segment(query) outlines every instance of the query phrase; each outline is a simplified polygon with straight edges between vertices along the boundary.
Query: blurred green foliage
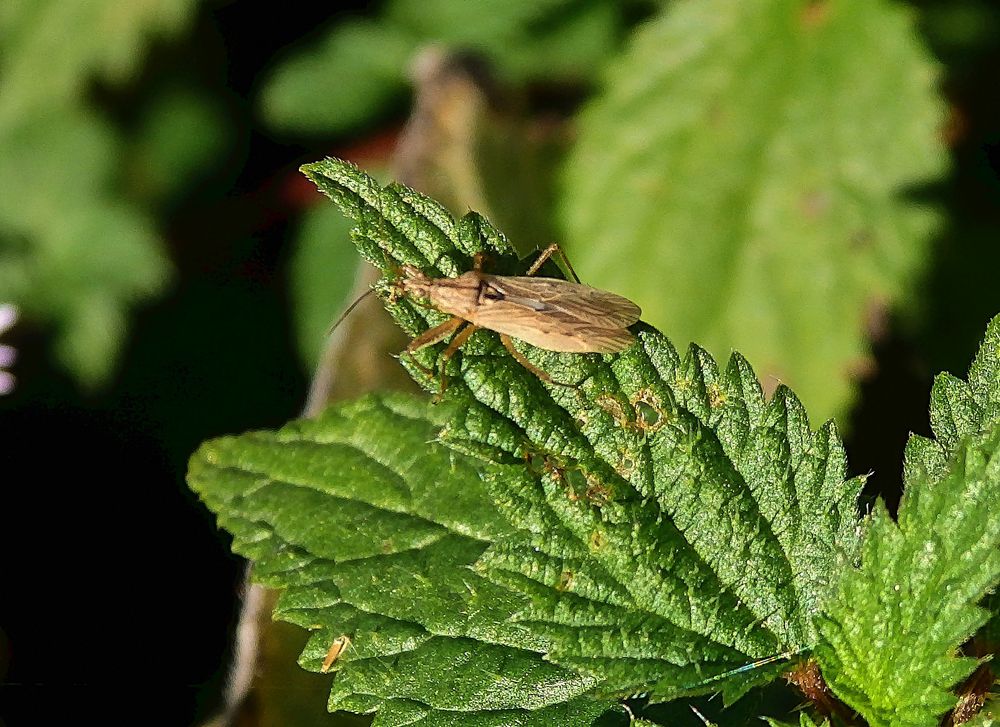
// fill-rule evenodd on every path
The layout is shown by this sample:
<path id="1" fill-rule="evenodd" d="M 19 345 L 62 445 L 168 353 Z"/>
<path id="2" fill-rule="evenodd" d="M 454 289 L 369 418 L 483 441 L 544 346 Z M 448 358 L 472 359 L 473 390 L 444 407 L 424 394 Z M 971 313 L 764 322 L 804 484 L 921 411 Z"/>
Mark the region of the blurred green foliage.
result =
<path id="1" fill-rule="evenodd" d="M 749 358 L 765 379 L 792 385 L 818 421 L 846 411 L 857 380 L 868 366 L 868 327 L 888 309 L 914 300 L 919 273 L 929 260 L 929 242 L 941 221 L 927 205 L 908 198 L 918 187 L 938 180 L 947 168 L 940 133 L 945 113 L 935 89 L 937 74 L 907 12 L 885 0 L 848 0 L 812 4 L 782 0 L 682 2 L 643 28 L 606 76 L 602 90 L 580 118 L 580 137 L 570 153 L 562 193 L 562 223 L 581 276 L 603 287 L 628 293 L 642 306 L 645 318 L 681 343 L 693 340 L 721 357 L 736 348 Z"/>
<path id="2" fill-rule="evenodd" d="M 87 389 L 103 383 L 111 372 L 126 331 L 128 308 L 165 288 L 171 268 L 161 249 L 155 222 L 138 199 L 131 198 L 120 185 L 125 142 L 122 134 L 88 98 L 87 87 L 92 82 L 122 83 L 135 72 L 150 37 L 179 31 L 192 12 L 193 0 L 163 0 L 135 3 L 16 0 L 5 4 L 0 15 L 0 44 L 5 48 L 0 67 L 0 159 L 0 300 L 16 303 L 27 317 L 55 329 L 57 356 Z M 188 137 L 201 141 L 197 132 Z"/>
<path id="3" fill-rule="evenodd" d="M 134 195 L 151 203 L 169 202 L 192 191 L 213 169 L 211 161 L 229 155 L 236 141 L 222 102 L 203 91 L 184 85 L 176 84 L 159 90 L 142 109 L 128 141 L 125 175 Z"/>
<path id="4" fill-rule="evenodd" d="M 346 305 L 359 268 L 350 234 L 353 224 L 332 205 L 319 205 L 306 212 L 297 235 L 290 271 L 292 301 L 295 311 L 295 334 L 300 355 L 308 372 L 315 371 L 331 325 Z"/>
<path id="5" fill-rule="evenodd" d="M 390 0 L 373 19 L 350 19 L 332 26 L 318 39 L 295 51 L 273 69 L 261 93 L 262 112 L 268 124 L 285 133 L 335 133 L 358 129 L 362 124 L 384 117 L 402 98 L 407 87 L 408 66 L 418 49 L 434 43 L 446 48 L 479 52 L 494 63 L 500 78 L 517 84 L 528 80 L 575 81 L 591 78 L 619 41 L 624 30 L 623 3 L 606 0 L 479 0 L 471 3 L 452 0 Z"/>

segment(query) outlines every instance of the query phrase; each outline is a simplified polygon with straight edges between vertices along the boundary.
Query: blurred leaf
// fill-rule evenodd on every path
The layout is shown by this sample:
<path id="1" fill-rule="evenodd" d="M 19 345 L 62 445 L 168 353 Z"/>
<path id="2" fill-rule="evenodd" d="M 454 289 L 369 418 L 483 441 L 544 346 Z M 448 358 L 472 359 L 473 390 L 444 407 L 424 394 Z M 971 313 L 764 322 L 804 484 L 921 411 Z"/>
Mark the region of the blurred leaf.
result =
<path id="1" fill-rule="evenodd" d="M 30 282 L 30 293 L 24 304 L 26 312 L 56 319 L 59 324 L 56 352 L 60 360 L 88 388 L 98 387 L 113 370 L 127 327 L 126 311 L 131 305 L 161 290 L 167 281 L 169 267 L 158 248 L 158 240 L 147 217 L 127 206 L 96 202 L 90 210 L 66 217 L 63 228 L 49 230 L 46 246 L 30 261 L 36 275 Z"/>
<path id="2" fill-rule="evenodd" d="M 938 132 L 943 107 L 934 90 L 935 70 L 916 36 L 908 12 L 887 0 L 706 0 L 680 0 L 640 30 L 630 48 L 608 73 L 603 91 L 581 118 L 579 141 L 566 168 L 562 219 L 579 270 L 588 282 L 625 293 L 640 303 L 648 320 L 677 338 L 701 341 L 718 355 L 739 348 L 768 380 L 788 381 L 820 419 L 844 411 L 853 398 L 854 383 L 867 364 L 866 317 L 914 296 L 914 282 L 927 258 L 927 242 L 937 225 L 937 214 L 905 197 L 912 188 L 940 177 L 946 164 Z"/>
<path id="3" fill-rule="evenodd" d="M 568 7 L 553 8 L 545 18 L 535 24 L 532 38 L 511 50 L 511 56 L 506 63 L 514 77 L 531 79 L 548 77 L 560 80 L 588 81 L 599 71 L 605 61 L 618 48 L 624 30 L 620 4 L 598 0 L 570 2 Z"/>
<path id="4" fill-rule="evenodd" d="M 393 0 L 378 20 L 353 20 L 333 26 L 321 42 L 297 50 L 274 68 L 261 93 L 262 113 L 273 128 L 296 133 L 341 133 L 356 128 L 385 112 L 393 100 L 400 98 L 407 85 L 408 67 L 415 53 L 425 45 L 440 44 L 451 50 L 479 51 L 495 64 L 500 76 L 518 80 L 533 78 L 589 79 L 618 41 L 623 28 L 622 7 L 609 0 L 486 0 L 470 4 L 451 0 Z"/>
<path id="5" fill-rule="evenodd" d="M 28 119 L 21 125 L 0 130 L 0 149 L 6 162 L 0 168 L 0 261 L 0 300 L 16 302 L 27 316 L 57 324 L 56 352 L 60 360 L 87 388 L 99 385 L 112 370 L 125 333 L 127 307 L 163 288 L 169 276 L 169 265 L 161 252 L 151 220 L 143 213 L 115 198 L 112 192 L 119 140 L 112 129 L 87 113 L 70 107 Z"/>
<path id="6" fill-rule="evenodd" d="M 364 21 L 352 21 L 334 27 L 321 44 L 299 50 L 272 70 L 261 92 L 261 109 L 267 123 L 275 128 L 303 133 L 339 133 L 356 127 L 378 115 L 390 101 L 405 89 L 405 70 L 417 42 L 407 32 L 395 27 Z"/>
<path id="7" fill-rule="evenodd" d="M 959 646 L 986 622 L 991 612 L 976 605 L 1000 583 L 1000 394 L 1000 319 L 998 315 L 991 323 L 965 382 L 945 373 L 937 376 L 931 395 L 930 417 L 935 439 L 912 435 L 907 445 L 904 471 L 905 489 L 896 524 L 881 505 L 873 514 L 870 534 L 863 549 L 861 569 L 848 571 L 826 616 L 821 620 L 822 642 L 816 651 L 826 678 L 836 693 L 875 725 L 937 725 L 939 716 L 955 704 L 955 695 L 949 691 L 975 667 L 976 659 L 956 658 Z"/>
<path id="8" fill-rule="evenodd" d="M 134 72 L 143 56 L 143 50 L 152 37 L 177 31 L 185 22 L 195 7 L 195 0 L 91 0 L 83 2 L 56 0 L 4 0 L 4 8 L 0 15 L 0 46 L 3 50 L 0 78 L 4 91 L 0 98 L 0 129 L 28 111 L 76 99 L 89 79 L 97 75 L 112 82 L 121 82 Z"/>
<path id="9" fill-rule="evenodd" d="M 29 316 L 57 327 L 56 354 L 85 387 L 96 387 L 109 376 L 125 334 L 127 307 L 161 290 L 170 274 L 148 215 L 125 201 L 117 183 L 124 151 L 120 135 L 84 104 L 84 85 L 96 78 L 119 83 L 134 72 L 151 37 L 178 30 L 194 8 L 194 0 L 164 0 L 69 2 L 54 0 L 9 0 L 0 12 L 0 45 L 4 48 L 0 69 L 0 155 L 5 160 L 0 169 L 0 300 L 16 302 Z"/>
<path id="10" fill-rule="evenodd" d="M 137 129 L 127 149 L 128 174 L 131 188 L 140 199 L 160 202 L 190 192 L 190 188 L 213 173 L 233 147 L 235 133 L 220 102 L 188 86 L 178 86 L 159 92 L 144 109 Z"/>
<path id="11" fill-rule="evenodd" d="M 105 193 L 112 183 L 116 167 L 119 139 L 113 128 L 95 115 L 80 108 L 65 107 L 26 117 L 17 124 L 0 130 L 0 147 L 4 162 L 0 167 L 0 224 L 24 232 L 34 232 L 59 223 L 62 212 L 68 207 L 76 211 L 87 206 Z"/>
<path id="12" fill-rule="evenodd" d="M 350 235 L 353 225 L 339 210 L 329 204 L 320 204 L 308 209 L 296 238 L 290 269 L 291 293 L 299 352 L 307 371 L 315 371 L 331 325 L 349 302 L 348 298 L 359 269 Z"/>
<path id="13" fill-rule="evenodd" d="M 997 33 L 1000 28 L 1000 13 L 995 4 L 979 0 L 950 0 L 944 3 L 927 3 L 921 14 L 921 27 L 931 45 L 937 53 L 948 61 L 952 74 L 959 67 L 974 62 L 984 47 L 996 42 Z"/>
<path id="14" fill-rule="evenodd" d="M 456 2 L 452 0 L 391 0 L 386 11 L 386 21 L 408 30 L 421 44 L 440 43 L 456 50 L 472 49 L 483 52 L 496 65 L 500 75 L 522 80 L 526 78 L 587 78 L 595 71 L 598 63 L 613 49 L 621 31 L 621 5 L 603 0 L 480 0 L 476 2 Z"/>

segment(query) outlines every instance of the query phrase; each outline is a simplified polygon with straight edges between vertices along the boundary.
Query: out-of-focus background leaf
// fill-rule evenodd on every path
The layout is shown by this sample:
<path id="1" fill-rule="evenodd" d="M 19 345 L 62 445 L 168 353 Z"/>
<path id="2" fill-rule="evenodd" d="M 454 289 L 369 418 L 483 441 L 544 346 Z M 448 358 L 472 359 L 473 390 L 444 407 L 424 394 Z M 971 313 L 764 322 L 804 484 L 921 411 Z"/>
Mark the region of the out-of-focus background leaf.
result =
<path id="1" fill-rule="evenodd" d="M 966 371 L 987 322 L 1000 308 L 995 270 L 1000 269 L 1000 92 L 991 70 L 1000 66 L 1000 10 L 985 0 L 754 0 L 753 5 L 715 0 L 716 20 L 675 28 L 703 4 L 694 0 L 392 1 L 311 6 L 165 0 L 10 0 L 0 3 L 0 304 L 15 303 L 22 315 L 0 343 L 17 347 L 16 391 L 0 400 L 2 449 L 0 646 L 7 682 L 0 690 L 0 717 L 11 724 L 64 719 L 64 714 L 155 715 L 168 723 L 195 723 L 218 712 L 243 578 L 242 566 L 182 481 L 188 457 L 203 439 L 253 428 L 273 428 L 301 412 L 328 325 L 354 289 L 360 268 L 336 212 L 297 173 L 298 166 L 330 154 L 397 175 L 461 212 L 484 209 L 522 252 L 553 241 L 567 242 L 586 279 L 636 298 L 678 346 L 690 336 L 724 356 L 739 347 L 758 371 L 771 371 L 801 392 L 814 423 L 836 411 L 853 473 L 875 472 L 868 485 L 893 503 L 900 489 L 902 451 L 909 431 L 930 434 L 926 411 L 932 373 Z M 681 202 L 709 187 L 743 189 L 746 199 L 782 200 L 811 171 L 828 172 L 852 154 L 861 154 L 870 174 L 852 197 L 836 183 L 822 228 L 780 223 L 781 205 L 751 204 L 762 247 L 717 244 L 736 216 L 726 203 L 698 217 Z M 440 84 L 433 122 L 442 133 L 430 145 L 422 123 L 408 124 L 423 70 L 413 60 L 429 45 L 462 52 L 460 81 Z M 780 265 L 741 265 L 776 294 L 737 298 L 706 283 L 710 267 L 695 264 L 708 251 L 780 254 Z M 268 630 L 259 714 L 292 715 L 329 681 L 291 681 Z M 362 312 L 346 333 L 353 377 L 396 366 L 390 357 L 367 363 L 368 351 L 393 346 Z M 645 146 L 646 182 L 685 186 L 655 203 L 642 183 L 595 193 L 630 150 Z M 719 52 L 701 62 L 666 67 L 664 60 L 706 40 L 737 8 L 760 8 L 759 18 L 718 41 Z M 805 284 L 798 256 L 829 277 L 830 305 L 786 293 Z M 865 249 L 843 248 L 843 232 L 872 219 L 904 221 L 881 237 L 854 239 Z M 728 311 L 728 325 L 702 330 L 707 294 L 744 301 Z M 797 321 L 795 355 L 783 361 L 774 321 Z M 618 203 L 645 208 L 645 231 L 614 219 Z M 759 43 L 753 64 L 732 65 L 748 43 Z M 610 229 L 612 248 L 590 247 Z M 582 157 L 607 160 L 586 174 Z M 712 107 L 709 90 L 729 88 Z M 391 164 L 400 140 L 409 151 Z M 660 282 L 672 299 L 651 294 Z M 941 117 L 939 137 L 927 130 Z"/>
<path id="2" fill-rule="evenodd" d="M 873 365 L 868 353 L 869 321 L 915 298 L 917 275 L 927 262 L 930 237 L 940 224 L 926 202 L 909 199 L 917 187 L 940 180 L 946 161 L 939 134 L 944 109 L 935 89 L 936 73 L 907 13 L 889 0 L 842 0 L 814 4 L 773 0 L 713 0 L 677 3 L 642 30 L 603 80 L 602 89 L 580 118 L 580 136 L 568 159 L 562 199 L 562 222 L 582 276 L 600 286 L 629 293 L 642 306 L 645 318 L 683 343 L 694 340 L 722 358 L 735 348 L 752 360 L 771 391 L 779 381 L 792 386 L 817 422 L 844 412 L 853 400 L 858 379 Z"/>
<path id="3" fill-rule="evenodd" d="M 260 98 L 264 119 L 278 131 L 300 134 L 326 134 L 353 130 L 365 123 L 382 119 L 406 97 L 408 64 L 419 49 L 429 44 L 481 53 L 493 63 L 500 78 L 514 83 L 543 79 L 553 82 L 589 80 L 621 39 L 625 29 L 625 14 L 631 4 L 606 0 L 483 0 L 463 3 L 452 0 L 390 0 L 373 19 L 346 19 L 293 51 L 271 71 Z"/>
<path id="4" fill-rule="evenodd" d="M 354 248 L 349 235 L 352 225 L 337 209 L 329 205 L 315 206 L 305 213 L 298 234 L 290 269 L 298 349 L 307 373 L 314 371 L 318 364 L 331 324 L 350 301 L 347 299 L 353 285 L 359 265 L 352 254 Z"/>
<path id="5" fill-rule="evenodd" d="M 15 0 L 6 6 L 0 18 L 0 43 L 4 50 L 0 66 L 0 144 L 4 162 L 0 170 L 0 266 L 0 298 L 19 305 L 27 316 L 54 328 L 56 354 L 86 388 L 104 383 L 113 369 L 125 335 L 128 311 L 133 304 L 164 289 L 171 268 L 162 251 L 154 221 L 119 183 L 122 135 L 104 116 L 84 102 L 86 83 L 97 80 L 120 85 L 136 72 L 149 38 L 179 32 L 194 9 L 191 0 L 156 0 L 134 3 L 64 3 L 56 1 Z"/>

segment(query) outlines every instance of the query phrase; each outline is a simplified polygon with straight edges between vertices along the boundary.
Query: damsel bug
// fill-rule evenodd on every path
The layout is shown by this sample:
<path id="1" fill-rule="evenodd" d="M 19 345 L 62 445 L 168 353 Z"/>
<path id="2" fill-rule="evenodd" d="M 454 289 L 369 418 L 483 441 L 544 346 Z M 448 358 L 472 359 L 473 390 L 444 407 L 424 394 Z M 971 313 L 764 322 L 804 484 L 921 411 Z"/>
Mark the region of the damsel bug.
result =
<path id="1" fill-rule="evenodd" d="M 406 265 L 401 268 L 401 276 L 396 285 L 400 293 L 414 299 L 427 301 L 432 308 L 452 316 L 449 320 L 426 331 L 413 339 L 404 352 L 410 354 L 454 336 L 439 358 L 441 393 L 445 385 L 444 369 L 447 362 L 479 327 L 497 332 L 503 345 L 520 364 L 547 383 L 557 383 L 516 349 L 511 339 L 515 337 L 539 348 L 560 352 L 591 353 L 612 353 L 622 351 L 634 342 L 634 335 L 626 328 L 639 320 L 641 309 L 626 298 L 582 284 L 559 246 L 554 244 L 544 250 L 523 276 L 490 275 L 482 271 L 484 257 L 481 252 L 474 257 L 473 269 L 453 278 L 432 278 L 414 266 Z M 551 278 L 533 277 L 543 264 L 557 252 L 577 282 Z"/>

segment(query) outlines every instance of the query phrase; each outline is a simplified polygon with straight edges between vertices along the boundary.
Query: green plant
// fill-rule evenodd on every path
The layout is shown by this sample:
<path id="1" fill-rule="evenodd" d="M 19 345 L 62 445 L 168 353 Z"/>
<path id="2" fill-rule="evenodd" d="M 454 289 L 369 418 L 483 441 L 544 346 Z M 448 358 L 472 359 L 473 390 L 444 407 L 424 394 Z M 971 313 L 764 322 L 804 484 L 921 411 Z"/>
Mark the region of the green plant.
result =
<path id="1" fill-rule="evenodd" d="M 154 39 L 181 35 L 197 9 L 193 0 L 152 0 L 135 4 L 101 0 L 81 4 L 44 0 L 14 0 L 0 10 L 0 44 L 4 48 L 0 77 L 4 88 L 0 105 L 0 301 L 16 304 L 27 320 L 52 331 L 54 355 L 86 391 L 107 385 L 127 336 L 131 309 L 165 291 L 174 273 L 162 243 L 158 205 L 210 168 L 226 145 L 227 127 L 212 102 L 191 89 L 178 89 L 158 98 L 130 132 L 96 98 L 91 87 L 102 83 L 109 90 L 133 82 Z"/>
<path id="2" fill-rule="evenodd" d="M 782 385 L 768 399 L 746 359 L 735 353 L 724 368 L 694 344 L 682 358 L 662 333 L 639 323 L 636 345 L 615 356 L 574 355 L 522 348 L 532 363 L 571 387 L 545 384 L 509 356 L 492 332 L 478 331 L 447 367 L 449 385 L 439 406 L 412 395 L 377 395 L 333 407 L 315 419 L 292 422 L 279 430 L 208 441 L 191 460 L 189 482 L 234 538 L 233 548 L 253 561 L 255 579 L 282 592 L 274 614 L 313 632 L 299 663 L 319 672 L 332 643 L 347 635 L 351 642 L 337 658 L 329 709 L 376 714 L 377 725 L 582 725 L 626 722 L 623 703 L 647 720 L 675 724 L 687 707 L 663 715 L 660 704 L 721 691 L 732 712 L 715 702 L 697 703 L 719 723 L 739 724 L 740 697 L 785 673 L 799 687 L 814 718 L 858 724 L 855 711 L 873 725 L 934 725 L 970 693 L 958 685 L 980 664 L 962 650 L 973 634 L 988 635 L 991 605 L 983 600 L 1000 582 L 1000 316 L 991 325 L 966 381 L 942 374 L 931 392 L 932 440 L 913 436 L 906 451 L 906 491 L 896 524 L 880 505 L 863 519 L 856 513 L 863 477 L 849 477 L 843 447 L 832 420 L 814 431 L 796 395 Z M 498 273 L 522 266 L 503 234 L 475 212 L 456 219 L 436 202 L 400 185 L 381 186 L 350 164 L 330 159 L 302 169 L 356 223 L 352 238 L 362 254 L 390 277 L 402 263 L 450 277 L 470 268 L 474 253 L 488 252 Z M 375 286 L 396 321 L 411 336 L 444 319 L 441 314 L 390 295 L 386 279 Z M 422 368 L 402 359 L 419 384 L 435 391 L 438 348 L 416 354 Z M 765 700 L 751 707 L 759 715 L 779 703 Z"/>

